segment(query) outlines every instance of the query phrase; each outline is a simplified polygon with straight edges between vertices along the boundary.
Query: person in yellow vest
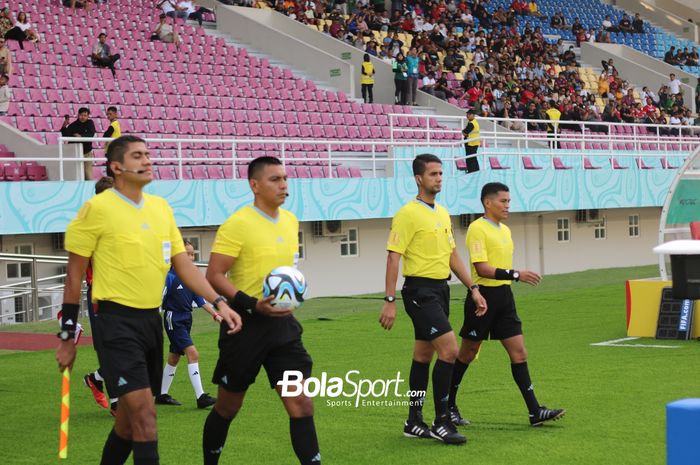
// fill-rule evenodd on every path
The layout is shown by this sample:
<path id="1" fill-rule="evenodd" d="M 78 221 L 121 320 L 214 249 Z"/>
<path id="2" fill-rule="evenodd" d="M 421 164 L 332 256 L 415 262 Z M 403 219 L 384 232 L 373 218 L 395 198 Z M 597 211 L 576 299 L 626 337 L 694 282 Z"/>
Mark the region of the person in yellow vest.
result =
<path id="1" fill-rule="evenodd" d="M 361 74 L 361 90 L 364 103 L 373 103 L 373 92 L 374 78 L 375 70 L 373 65 L 370 60 L 370 54 L 365 53 L 362 65 Z"/>
<path id="2" fill-rule="evenodd" d="M 106 115 L 110 123 L 108 127 L 104 133 L 103 132 L 103 137 L 107 138 L 111 138 L 115 139 L 121 137 L 121 129 L 120 124 L 118 120 L 117 109 L 114 105 L 107 108 Z M 111 142 L 106 142 L 105 146 L 105 150 L 107 150 Z"/>
<path id="3" fill-rule="evenodd" d="M 472 109 L 467 112 L 467 124 L 462 132 L 464 137 L 467 142 L 465 143 L 466 165 L 466 169 L 467 173 L 479 171 L 479 165 L 477 156 L 477 152 L 480 145 L 480 127 L 478 122 L 475 117 L 475 113 Z"/>
<path id="4" fill-rule="evenodd" d="M 545 116 L 545 119 L 552 121 L 552 123 L 547 123 L 547 132 L 548 138 L 554 139 L 549 142 L 550 148 L 560 148 L 560 144 L 556 136 L 559 132 L 559 126 L 558 122 L 561 117 L 561 113 L 556 107 L 552 106 L 547 102 L 543 102 L 543 108 Z"/>

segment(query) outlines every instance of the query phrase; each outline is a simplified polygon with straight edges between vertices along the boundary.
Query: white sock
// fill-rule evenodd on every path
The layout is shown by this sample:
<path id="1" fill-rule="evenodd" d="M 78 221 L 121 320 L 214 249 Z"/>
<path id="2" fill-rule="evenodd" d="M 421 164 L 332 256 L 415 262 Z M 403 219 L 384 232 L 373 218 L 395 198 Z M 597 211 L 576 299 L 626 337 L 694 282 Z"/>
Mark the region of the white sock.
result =
<path id="1" fill-rule="evenodd" d="M 117 398 L 110 398 L 110 404 L 112 404 L 116 402 L 118 402 L 119 399 Z"/>
<path id="2" fill-rule="evenodd" d="M 197 400 L 204 392 L 202 386 L 201 379 L 199 371 L 199 366 L 198 361 L 194 363 L 188 364 L 188 370 L 190 378 L 191 383 L 194 389 Z"/>
<path id="3" fill-rule="evenodd" d="M 102 381 L 104 380 L 101 376 L 98 369 L 93 373 L 94 379 L 98 381 Z"/>
<path id="4" fill-rule="evenodd" d="M 177 367 L 176 366 L 172 366 L 166 362 L 163 372 L 161 391 L 161 395 L 163 394 L 167 394 L 169 390 L 175 375 Z"/>

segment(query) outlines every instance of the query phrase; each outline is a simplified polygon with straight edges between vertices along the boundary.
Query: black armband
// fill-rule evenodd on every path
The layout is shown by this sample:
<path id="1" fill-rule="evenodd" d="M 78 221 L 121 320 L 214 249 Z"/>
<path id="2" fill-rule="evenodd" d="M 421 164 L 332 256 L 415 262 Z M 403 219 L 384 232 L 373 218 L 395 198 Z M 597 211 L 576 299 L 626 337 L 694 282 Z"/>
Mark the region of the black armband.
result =
<path id="1" fill-rule="evenodd" d="M 513 280 L 515 279 L 514 274 L 514 270 L 511 269 L 507 270 L 496 268 L 495 270 L 495 274 L 494 276 L 496 280 Z"/>
<path id="2" fill-rule="evenodd" d="M 234 297 L 230 303 L 231 303 L 233 307 L 238 313 L 242 313 L 248 311 L 248 313 L 252 313 L 255 309 L 258 299 L 254 298 L 239 290 Z"/>
<path id="3" fill-rule="evenodd" d="M 67 331 L 75 331 L 76 329 L 78 315 L 80 308 L 80 304 L 73 304 L 63 303 L 61 310 L 61 329 Z"/>

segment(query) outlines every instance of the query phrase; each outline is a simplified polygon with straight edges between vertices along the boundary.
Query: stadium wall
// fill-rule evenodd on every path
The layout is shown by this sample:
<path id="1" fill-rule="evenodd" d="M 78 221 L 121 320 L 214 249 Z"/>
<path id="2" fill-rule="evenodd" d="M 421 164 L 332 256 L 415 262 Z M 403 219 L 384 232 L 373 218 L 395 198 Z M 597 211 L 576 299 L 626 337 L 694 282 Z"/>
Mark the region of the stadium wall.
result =
<path id="1" fill-rule="evenodd" d="M 443 182 L 443 190 L 438 199 L 453 215 L 481 212 L 480 189 L 487 182 L 498 181 L 509 185 L 513 193 L 512 213 L 546 212 L 585 209 L 604 209 L 660 207 L 675 174 L 674 170 L 638 170 L 633 168 L 624 170 L 603 169 L 599 170 L 486 170 L 470 175 L 447 176 Z M 290 179 L 290 196 L 285 206 L 303 221 L 326 220 L 357 220 L 389 218 L 409 199 L 415 197 L 415 181 L 410 175 L 387 178 L 310 179 Z M 43 182 L 0 182 L 0 235 L 62 232 L 83 203 L 93 195 L 94 183 L 70 181 L 64 182 L 47 181 Z M 162 196 L 172 205 L 177 222 L 181 227 L 218 226 L 235 210 L 251 202 L 252 198 L 247 181 L 216 180 L 178 181 L 156 181 L 147 187 L 147 192 Z"/>
<path id="2" fill-rule="evenodd" d="M 605 239 L 596 239 L 595 223 L 576 223 L 576 211 L 570 210 L 545 213 L 527 213 L 513 214 L 506 223 L 512 230 L 515 246 L 514 267 L 534 270 L 546 275 L 601 268 L 655 264 L 657 258 L 651 251 L 656 242 L 660 208 L 611 209 L 599 211 L 600 217 L 605 219 Z M 311 296 L 349 295 L 383 291 L 386 254 L 386 242 L 391 223 L 390 219 L 378 219 L 341 221 L 342 229 L 346 236 L 351 228 L 357 232 L 357 253 L 343 256 L 342 243 L 348 244 L 346 237 L 313 237 L 312 222 L 303 222 L 300 226 L 300 242 L 303 255 L 298 265 L 309 281 Z M 3 253 L 14 253 L 19 245 L 31 245 L 35 254 L 53 255 L 66 253 L 55 249 L 52 234 L 5 236 L 1 238 Z M 208 261 L 217 228 L 200 228 L 182 228 L 183 236 L 194 242 L 199 261 Z M 465 241 L 466 229 L 461 224 L 459 215 L 452 218 L 459 255 L 467 261 Z M 61 265 L 40 265 L 39 273 L 43 276 L 56 274 L 61 271 Z M 639 234 L 634 237 L 629 236 L 629 216 L 638 216 Z M 561 219 L 568 219 L 568 240 L 560 240 L 558 225 Z M 7 279 L 7 265 L 0 266 L 0 282 L 8 284 L 22 279 Z"/>

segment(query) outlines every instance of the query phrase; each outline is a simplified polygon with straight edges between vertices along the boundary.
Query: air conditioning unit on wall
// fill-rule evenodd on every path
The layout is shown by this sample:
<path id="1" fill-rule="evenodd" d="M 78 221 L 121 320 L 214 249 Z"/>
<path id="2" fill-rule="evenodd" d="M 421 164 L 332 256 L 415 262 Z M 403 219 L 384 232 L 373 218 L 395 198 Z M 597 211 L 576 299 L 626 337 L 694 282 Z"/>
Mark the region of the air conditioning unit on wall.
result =
<path id="1" fill-rule="evenodd" d="M 576 223 L 598 223 L 603 221 L 603 217 L 600 213 L 600 210 L 596 209 L 590 209 L 586 210 L 577 210 L 576 215 Z"/>
<path id="2" fill-rule="evenodd" d="M 312 235 L 315 237 L 336 237 L 344 235 L 342 228 L 342 222 L 339 220 L 332 220 L 328 221 L 314 221 L 312 224 Z"/>

